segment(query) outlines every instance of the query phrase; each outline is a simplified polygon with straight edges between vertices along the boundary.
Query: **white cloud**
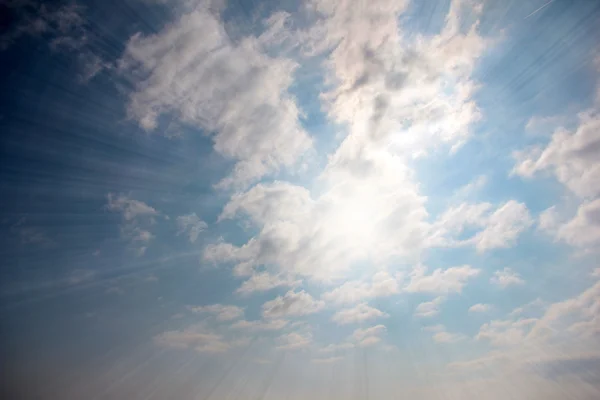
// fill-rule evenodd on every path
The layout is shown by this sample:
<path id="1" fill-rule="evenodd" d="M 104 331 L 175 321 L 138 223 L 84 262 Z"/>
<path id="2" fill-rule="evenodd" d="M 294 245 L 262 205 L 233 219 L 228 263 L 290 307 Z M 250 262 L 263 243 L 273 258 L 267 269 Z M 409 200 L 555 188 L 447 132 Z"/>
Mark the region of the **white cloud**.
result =
<path id="1" fill-rule="evenodd" d="M 460 293 L 468 280 L 479 275 L 479 270 L 466 265 L 457 267 L 451 267 L 444 270 L 440 269 L 436 269 L 430 275 L 426 275 L 426 268 L 421 266 L 414 269 L 409 282 L 405 289 L 408 292 L 413 292 L 436 293 L 442 294 L 451 293 Z"/>
<path id="2" fill-rule="evenodd" d="M 220 219 L 232 218 L 238 215 L 247 215 L 260 229 L 260 233 L 241 247 L 224 244 L 208 247 L 204 258 L 218 260 L 217 251 L 223 262 L 237 262 L 236 270 L 246 274 L 261 265 L 269 266 L 282 272 L 296 274 L 327 281 L 342 278 L 345 271 L 359 261 L 383 262 L 395 256 L 409 256 L 418 252 L 425 227 L 424 218 L 426 214 L 422 199 L 408 183 L 403 182 L 402 174 L 408 173 L 403 166 L 399 171 L 390 166 L 382 166 L 382 171 L 376 170 L 358 181 L 351 176 L 341 177 L 338 184 L 315 199 L 305 188 L 281 182 L 257 185 L 247 192 L 235 195 L 223 210 Z M 385 158 L 373 159 L 374 163 L 386 163 Z"/>
<path id="3" fill-rule="evenodd" d="M 236 293 L 247 295 L 256 292 L 263 292 L 278 287 L 295 287 L 300 285 L 303 281 L 289 278 L 289 277 L 276 276 L 263 271 L 262 273 L 255 273 L 236 290 Z"/>
<path id="4" fill-rule="evenodd" d="M 538 321 L 534 318 L 526 318 L 528 319 L 508 320 L 494 320 L 481 326 L 476 338 L 478 340 L 487 340 L 492 344 L 496 346 L 503 346 L 521 344 L 525 339 L 532 326 Z"/>
<path id="5" fill-rule="evenodd" d="M 440 313 L 439 306 L 445 301 L 445 297 L 440 296 L 431 301 L 420 303 L 415 310 L 415 316 L 420 317 L 431 317 L 436 315 Z"/>
<path id="6" fill-rule="evenodd" d="M 458 333 L 452 333 L 447 331 L 445 326 L 440 324 L 429 326 L 423 328 L 423 330 L 433 333 L 432 338 L 436 343 L 454 343 L 466 339 L 465 335 Z"/>
<path id="7" fill-rule="evenodd" d="M 381 342 L 381 337 L 387 330 L 384 325 L 378 325 L 363 329 L 356 329 L 351 337 L 356 341 L 358 346 L 362 347 L 366 347 L 371 346 L 377 344 Z"/>
<path id="8" fill-rule="evenodd" d="M 531 226 L 533 221 L 526 206 L 522 203 L 510 200 L 492 212 L 492 205 L 488 203 L 469 204 L 465 203 L 450 208 L 442 214 L 434 224 L 429 240 L 432 247 L 443 246 L 452 247 L 474 245 L 479 252 L 500 248 L 506 248 L 513 245 L 520 234 Z M 456 239 L 460 234 L 464 232 L 466 228 L 481 228 L 478 232 L 466 239 Z"/>
<path id="9" fill-rule="evenodd" d="M 154 225 L 156 216 L 161 215 L 156 209 L 141 201 L 133 199 L 126 195 L 120 194 L 108 193 L 106 208 L 111 211 L 121 213 L 123 220 L 121 227 L 121 236 L 130 243 L 133 250 L 140 256 L 144 254 L 147 249 L 150 242 L 155 237 L 149 229 Z"/>
<path id="10" fill-rule="evenodd" d="M 278 296 L 274 299 L 266 302 L 262 305 L 262 315 L 266 318 L 276 318 L 307 315 L 320 311 L 324 306 L 324 302 L 319 300 L 315 300 L 311 295 L 302 290 L 298 292 L 290 290 L 283 296 Z"/>
<path id="11" fill-rule="evenodd" d="M 331 353 L 343 351 L 354 348 L 355 346 L 353 343 L 345 342 L 343 343 L 330 344 L 326 346 L 319 349 L 319 352 L 324 353 Z"/>
<path id="12" fill-rule="evenodd" d="M 199 313 L 207 313 L 211 314 L 216 315 L 217 320 L 222 321 L 228 321 L 239 318 L 244 315 L 244 309 L 237 306 L 217 304 L 202 306 L 190 306 L 189 308 L 192 312 Z"/>
<path id="13" fill-rule="evenodd" d="M 141 201 L 133 199 L 125 195 L 121 194 L 115 195 L 114 193 L 110 193 L 106 196 L 108 201 L 107 206 L 108 210 L 122 213 L 123 217 L 127 222 L 141 216 L 155 216 L 160 215 L 158 211 L 152 207 Z"/>
<path id="14" fill-rule="evenodd" d="M 458 341 L 462 340 L 466 337 L 464 335 L 457 333 L 452 333 L 444 331 L 440 332 L 438 332 L 433 335 L 433 340 L 438 343 L 454 343 Z"/>
<path id="15" fill-rule="evenodd" d="M 384 325 L 379 324 L 368 328 L 360 329 L 356 329 L 353 333 L 353 337 L 356 341 L 360 342 L 369 337 L 378 337 L 385 333 L 387 329 Z"/>
<path id="16" fill-rule="evenodd" d="M 540 172 L 548 171 L 554 174 L 558 180 L 577 195 L 583 198 L 597 197 L 600 193 L 600 160 L 598 156 L 598 145 L 600 141 L 600 117 L 597 111 L 593 108 L 579 114 L 579 123 L 574 133 L 559 127 L 554 133 L 550 142 L 546 147 L 533 149 L 526 151 L 516 152 L 515 156 L 517 163 L 513 170 L 514 173 L 526 178 L 530 178 Z"/>
<path id="17" fill-rule="evenodd" d="M 348 123 L 352 138 L 373 142 L 392 142 L 397 150 L 412 156 L 420 155 L 428 147 L 441 143 L 458 145 L 469 136 L 469 125 L 479 118 L 479 112 L 471 97 L 476 85 L 469 78 L 476 60 L 485 48 L 485 43 L 476 31 L 476 24 L 469 25 L 460 18 L 467 7 L 462 7 L 453 2 L 442 31 L 438 36 L 420 36 L 413 40 L 406 39 L 398 25 L 398 18 L 406 8 L 408 2 L 388 0 L 380 0 L 373 3 L 357 4 L 351 1 L 337 2 L 325 0 L 313 2 L 314 8 L 322 19 L 313 29 L 312 51 L 331 49 L 326 65 L 330 71 L 329 81 L 334 88 L 325 95 L 326 105 L 330 118 L 340 123 Z M 465 30 L 460 30 L 460 21 L 465 24 Z"/>
<path id="18" fill-rule="evenodd" d="M 509 286 L 517 285 L 521 285 L 525 283 L 524 281 L 518 273 L 507 267 L 502 270 L 496 271 L 493 276 L 490 280 L 491 283 L 499 286 L 505 288 Z"/>
<path id="19" fill-rule="evenodd" d="M 187 233 L 190 242 L 193 243 L 197 240 L 198 237 L 201 232 L 207 229 L 208 225 L 197 216 L 195 212 L 187 215 L 178 216 L 176 220 L 178 228 L 177 236 L 178 235 L 185 233 Z"/>
<path id="20" fill-rule="evenodd" d="M 319 1 L 310 4 L 316 23 L 296 36 L 308 41 L 303 44 L 303 50 L 311 55 L 326 54 L 327 86 L 331 88 L 322 98 L 329 118 L 347 128 L 347 135 L 335 153 L 331 155 L 319 181 L 322 190 L 316 195 L 303 188 L 280 182 L 258 185 L 244 193 L 234 196 L 221 215 L 222 219 L 246 214 L 261 232 L 243 245 L 229 249 L 222 261 L 237 263 L 235 270 L 247 273 L 260 265 L 324 281 L 343 280 L 346 270 L 360 262 L 383 264 L 391 260 L 416 261 L 425 244 L 428 228 L 425 199 L 420 193 L 408 161 L 441 144 L 455 148 L 468 138 L 470 125 L 479 118 L 479 112 L 471 97 L 476 85 L 470 79 L 475 62 L 486 46 L 477 32 L 476 18 L 463 21 L 462 14 L 473 16 L 470 5 L 452 6 L 440 35 L 405 39 L 397 24 L 406 4 L 390 0 L 379 0 L 375 4 L 335 3 Z M 361 284 L 353 284 L 359 298 L 369 297 Z M 483 237 L 481 246 L 488 247 L 489 238 Z M 209 248 L 208 256 L 214 255 L 217 249 Z"/>
<path id="21" fill-rule="evenodd" d="M 389 315 L 375 308 L 369 306 L 365 303 L 361 303 L 353 307 L 354 308 L 343 309 L 337 312 L 333 315 L 332 320 L 333 321 L 340 325 L 350 324 L 355 323 L 359 323 L 378 318 L 384 318 L 389 317 Z"/>
<path id="22" fill-rule="evenodd" d="M 249 36 L 233 42 L 214 13 L 200 5 L 156 34 L 145 36 L 138 33 L 130 38 L 120 63 L 120 71 L 131 79 L 136 89 L 130 94 L 128 112 L 145 130 L 152 131 L 160 128 L 157 119 L 163 115 L 170 115 L 181 123 L 195 126 L 212 135 L 215 150 L 224 156 L 237 161 L 231 174 L 221 182 L 221 186 L 244 185 L 283 166 L 292 166 L 312 145 L 312 140 L 299 124 L 299 109 L 288 92 L 296 65 L 290 60 L 268 56 L 258 38 Z"/>
<path id="23" fill-rule="evenodd" d="M 252 320 L 254 321 L 241 320 L 237 321 L 231 325 L 231 328 L 238 329 L 243 329 L 253 331 L 269 331 L 280 330 L 288 325 L 288 321 L 279 319 L 273 319 L 271 320 Z"/>
<path id="24" fill-rule="evenodd" d="M 321 297 L 324 301 L 333 303 L 337 305 L 357 303 L 370 298 L 388 296 L 399 292 L 399 288 L 397 280 L 388 273 L 384 271 L 380 271 L 373 276 L 370 284 L 362 281 L 350 281 L 346 282 L 332 290 L 321 295 Z"/>
<path id="25" fill-rule="evenodd" d="M 233 348 L 247 345 L 249 342 L 246 338 L 231 340 L 226 339 L 220 334 L 214 332 L 201 325 L 197 325 L 178 331 L 167 331 L 155 337 L 155 340 L 158 344 L 170 347 L 184 349 L 189 348 L 201 353 L 223 353 Z"/>
<path id="26" fill-rule="evenodd" d="M 312 334 L 308 333 L 301 334 L 296 332 L 292 332 L 281 336 L 277 339 L 280 344 L 276 347 L 279 349 L 288 350 L 302 349 L 306 348 L 310 346 L 312 342 Z"/>
<path id="27" fill-rule="evenodd" d="M 576 215 L 570 220 L 559 227 L 556 231 L 556 238 L 562 240 L 572 245 L 580 247 L 588 247 L 593 248 L 596 244 L 600 244 L 600 197 L 598 199 L 582 203 L 578 209 Z"/>
<path id="28" fill-rule="evenodd" d="M 472 306 L 468 309 L 468 312 L 473 313 L 485 313 L 491 310 L 491 305 L 487 304 L 479 303 Z"/>

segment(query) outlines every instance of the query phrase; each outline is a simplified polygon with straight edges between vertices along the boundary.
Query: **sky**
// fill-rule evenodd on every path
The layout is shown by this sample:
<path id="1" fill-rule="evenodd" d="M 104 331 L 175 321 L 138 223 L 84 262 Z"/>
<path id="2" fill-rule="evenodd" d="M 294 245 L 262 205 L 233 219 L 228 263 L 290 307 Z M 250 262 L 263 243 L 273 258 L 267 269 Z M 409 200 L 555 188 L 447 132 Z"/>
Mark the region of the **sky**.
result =
<path id="1" fill-rule="evenodd" d="M 494 1 L 490 0 L 265 0 L 80 0 L 72 1 L 0 0 L 0 359 L 0 393 L 6 399 L 193 399 L 204 400 L 359 399 L 590 400 L 600 398 L 600 23 L 600 3 L 589 0 Z"/>

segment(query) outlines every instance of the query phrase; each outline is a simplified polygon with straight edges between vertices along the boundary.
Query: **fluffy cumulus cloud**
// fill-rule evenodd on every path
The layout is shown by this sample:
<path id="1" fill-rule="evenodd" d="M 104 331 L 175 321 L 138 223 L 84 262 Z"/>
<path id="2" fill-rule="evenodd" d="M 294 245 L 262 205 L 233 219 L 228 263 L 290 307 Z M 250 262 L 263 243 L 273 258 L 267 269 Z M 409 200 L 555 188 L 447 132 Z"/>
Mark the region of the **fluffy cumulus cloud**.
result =
<path id="1" fill-rule="evenodd" d="M 450 208 L 443 213 L 433 225 L 432 233 L 429 239 L 431 246 L 443 246 L 452 247 L 472 245 L 480 252 L 498 248 L 506 248 L 514 245 L 519 235 L 534 223 L 525 204 L 511 200 L 493 210 L 491 203 L 468 204 L 464 203 L 458 206 Z M 468 229 L 477 229 L 478 231 L 468 238 L 457 238 Z"/>
<path id="2" fill-rule="evenodd" d="M 485 313 L 491 310 L 492 306 L 488 304 L 479 303 L 470 307 L 468 310 L 471 313 Z"/>
<path id="3" fill-rule="evenodd" d="M 596 362 L 600 358 L 600 354 L 592 349 L 597 348 L 600 316 L 600 283 L 596 283 L 579 294 L 566 300 L 546 305 L 537 300 L 515 310 L 504 319 L 493 320 L 482 325 L 474 339 L 490 344 L 494 348 L 488 354 L 472 360 L 452 363 L 451 368 L 471 373 L 482 370 L 504 373 L 511 371 L 519 373 L 531 373 L 532 367 L 537 373 L 549 368 L 554 369 L 565 368 L 565 372 L 570 371 L 570 366 L 575 364 L 590 365 L 589 361 Z M 526 317 L 521 316 L 526 312 L 533 315 Z M 577 374 L 576 369 L 571 372 Z"/>
<path id="4" fill-rule="evenodd" d="M 332 318 L 332 321 L 340 325 L 359 323 L 379 318 L 385 318 L 390 316 L 388 314 L 376 308 L 370 306 L 365 303 L 361 303 L 351 308 L 342 309 L 334 314 Z"/>
<path id="5" fill-rule="evenodd" d="M 324 307 L 325 303 L 322 301 L 314 299 L 310 294 L 302 290 L 297 292 L 290 289 L 285 295 L 276 297 L 275 299 L 268 301 L 262 305 L 262 315 L 266 318 L 276 318 L 297 316 L 301 316 L 315 313 L 319 311 Z"/>
<path id="6" fill-rule="evenodd" d="M 155 236 L 151 231 L 153 229 L 157 216 L 161 214 L 154 208 L 143 202 L 132 198 L 129 195 L 109 193 L 107 197 L 106 209 L 111 211 L 121 213 L 123 221 L 121 225 L 121 234 L 124 239 L 128 241 L 131 247 L 140 255 L 144 254 L 149 244 Z"/>
<path id="7" fill-rule="evenodd" d="M 438 315 L 440 311 L 439 306 L 445 301 L 445 297 L 440 296 L 431 301 L 420 303 L 415 310 L 415 316 L 420 317 L 432 317 Z"/>
<path id="8" fill-rule="evenodd" d="M 118 66 L 122 74 L 131 80 L 136 89 L 130 95 L 128 112 L 145 130 L 154 131 L 163 129 L 159 122 L 162 115 L 196 128 L 213 137 L 215 150 L 224 156 L 236 161 L 233 172 L 220 183 L 224 186 L 244 185 L 283 166 L 292 166 L 312 145 L 311 137 L 301 128 L 298 118 L 300 112 L 294 100 L 288 93 L 296 63 L 288 59 L 269 56 L 257 38 L 250 36 L 238 42 L 232 42 L 217 14 L 206 7 L 199 6 L 156 34 L 145 36 L 137 33 L 130 40 Z"/>
<path id="9" fill-rule="evenodd" d="M 312 334 L 308 333 L 303 333 L 292 332 L 281 336 L 278 339 L 279 344 L 276 348 L 283 350 L 291 350 L 304 349 L 310 346 L 312 342 Z"/>
<path id="10" fill-rule="evenodd" d="M 438 325 L 429 326 L 424 328 L 425 331 L 432 332 L 432 338 L 434 342 L 439 343 L 454 343 L 466 339 L 465 335 L 458 333 L 447 332 L 445 325 L 438 324 Z"/>
<path id="11" fill-rule="evenodd" d="M 216 316 L 217 320 L 222 321 L 227 321 L 239 318 L 244 315 L 244 310 L 237 306 L 229 305 L 213 304 L 215 305 L 199 306 L 192 307 L 188 308 L 195 313 L 207 313 L 212 314 Z"/>
<path id="12" fill-rule="evenodd" d="M 458 267 L 451 267 L 445 270 L 439 269 L 434 270 L 431 274 L 427 274 L 427 269 L 422 266 L 416 267 L 413 271 L 407 284 L 404 290 L 408 292 L 437 293 L 441 294 L 450 293 L 460 293 L 468 280 L 478 276 L 480 271 L 470 266 L 467 265 Z"/>
<path id="13" fill-rule="evenodd" d="M 399 292 L 399 285 L 397 279 L 384 271 L 380 271 L 372 277 L 371 282 L 358 281 L 348 281 L 328 292 L 324 293 L 321 297 L 324 301 L 338 305 L 357 303 L 370 298 L 394 295 Z"/>
<path id="14" fill-rule="evenodd" d="M 508 286 L 519 285 L 523 285 L 525 282 L 518 273 L 511 269 L 507 267 L 502 270 L 496 271 L 495 270 L 494 274 L 490 280 L 491 283 L 498 286 L 502 288 L 507 288 Z"/>
<path id="15" fill-rule="evenodd" d="M 573 217 L 569 218 L 553 206 L 540 215 L 539 225 L 541 229 L 554 235 L 555 239 L 580 248 L 594 249 L 600 241 L 600 101 L 600 86 L 598 86 L 595 102 L 591 107 L 579 113 L 574 129 L 568 129 L 560 125 L 553 132 L 547 145 L 534 147 L 524 150 L 516 151 L 514 155 L 516 163 L 512 173 L 528 179 L 544 174 L 553 176 L 581 201 L 579 208 Z M 600 65 L 596 63 L 597 71 Z"/>
<path id="16" fill-rule="evenodd" d="M 247 295 L 256 292 L 262 292 L 279 287 L 292 287 L 299 286 L 302 282 L 301 280 L 297 280 L 286 277 L 273 275 L 266 272 L 256 272 L 238 288 L 235 292 L 243 295 Z"/>
<path id="17" fill-rule="evenodd" d="M 155 341 L 159 344 L 164 346 L 183 349 L 192 349 L 200 353 L 221 353 L 226 352 L 234 348 L 244 346 L 249 343 L 247 339 L 243 338 L 234 339 L 225 337 L 221 334 L 215 332 L 202 325 L 197 325 L 178 331 L 167 331 L 155 337 Z"/>
<path id="18" fill-rule="evenodd" d="M 178 235 L 182 234 L 186 234 L 190 242 L 193 243 L 197 240 L 198 237 L 201 232 L 207 229 L 208 225 L 197 216 L 195 212 L 187 215 L 178 216 L 176 220 L 178 228 Z"/>
<path id="19" fill-rule="evenodd" d="M 597 110 L 591 109 L 581 113 L 579 117 L 579 123 L 574 133 L 561 127 L 554 132 L 550 141 L 545 147 L 539 147 L 515 153 L 517 163 L 513 172 L 529 179 L 539 173 L 548 172 L 552 174 L 563 184 L 578 196 L 585 198 L 597 197 L 600 193 L 600 161 L 599 157 L 600 137 L 600 116 Z"/>

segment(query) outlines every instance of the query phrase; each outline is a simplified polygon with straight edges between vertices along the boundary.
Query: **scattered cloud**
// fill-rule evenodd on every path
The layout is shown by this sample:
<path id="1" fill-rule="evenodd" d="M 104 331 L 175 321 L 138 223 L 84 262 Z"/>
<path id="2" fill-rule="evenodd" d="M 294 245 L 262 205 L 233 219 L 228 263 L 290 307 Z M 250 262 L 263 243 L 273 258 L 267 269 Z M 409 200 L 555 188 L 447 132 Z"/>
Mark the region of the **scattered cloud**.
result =
<path id="1" fill-rule="evenodd" d="M 277 339 L 280 344 L 276 347 L 279 349 L 284 350 L 291 350 L 302 349 L 306 348 L 310 346 L 312 342 L 312 334 L 308 333 L 304 333 L 290 332 L 292 333 L 285 334 L 281 336 Z"/>
<path id="2" fill-rule="evenodd" d="M 155 217 L 161 214 L 156 209 L 141 201 L 133 199 L 126 195 L 109 193 L 107 197 L 106 209 L 111 211 L 121 213 L 123 220 L 121 227 L 121 234 L 123 238 L 129 242 L 131 246 L 136 252 L 140 256 L 144 254 L 148 247 L 149 242 L 155 237 L 149 230 L 155 223 Z"/>
<path id="3" fill-rule="evenodd" d="M 177 235 L 183 234 L 187 234 L 190 243 L 194 243 L 198 237 L 201 232 L 207 229 L 208 225 L 197 216 L 195 212 L 187 215 L 178 216 L 176 220 L 178 228 Z"/>
<path id="4" fill-rule="evenodd" d="M 470 307 L 468 310 L 469 313 L 486 313 L 490 311 L 492 307 L 488 304 L 479 303 Z"/>
<path id="5" fill-rule="evenodd" d="M 380 324 L 372 327 L 361 329 L 356 329 L 352 335 L 353 339 L 357 342 L 358 347 L 366 347 L 371 346 L 377 344 L 381 342 L 381 335 L 385 334 L 387 330 L 385 326 Z"/>
<path id="6" fill-rule="evenodd" d="M 441 294 L 454 293 L 460 293 L 468 280 L 479 275 L 479 270 L 467 265 L 456 267 L 451 267 L 444 270 L 440 269 L 436 269 L 429 275 L 426 274 L 426 268 L 422 266 L 414 268 L 409 281 L 404 290 L 408 292 L 417 292 Z"/>
<path id="7" fill-rule="evenodd" d="M 416 307 L 414 315 L 418 317 L 432 317 L 438 315 L 440 311 L 439 306 L 445 301 L 445 297 L 440 296 L 431 301 L 421 303 Z"/>
<path id="8" fill-rule="evenodd" d="M 370 320 L 378 318 L 386 318 L 390 315 L 368 305 L 365 303 L 361 303 L 351 308 L 343 309 L 335 313 L 332 318 L 332 321 L 340 325 L 352 324 L 353 323 L 361 323 Z"/>
<path id="9" fill-rule="evenodd" d="M 181 330 L 167 331 L 155 337 L 156 343 L 169 347 L 183 349 L 192 349 L 200 353 L 221 353 L 226 352 L 235 347 L 245 346 L 250 342 L 246 338 L 228 340 L 220 334 L 214 332 L 201 325 L 197 325 Z"/>
<path id="10" fill-rule="evenodd" d="M 300 280 L 288 278 L 290 277 L 277 276 L 264 272 L 260 273 L 255 273 L 236 290 L 236 293 L 244 295 L 248 295 L 255 292 L 264 292 L 279 287 L 298 287 L 303 282 Z"/>
<path id="11" fill-rule="evenodd" d="M 312 139 L 302 128 L 299 121 L 300 112 L 288 89 L 292 83 L 296 63 L 288 59 L 270 56 L 256 37 L 248 36 L 239 41 L 232 41 L 215 13 L 200 5 L 157 33 L 149 35 L 137 34 L 130 38 L 123 56 L 119 62 L 119 72 L 132 81 L 135 89 L 129 96 L 128 115 L 147 131 L 162 130 L 157 120 L 163 115 L 170 116 L 181 123 L 199 128 L 212 137 L 216 152 L 237 161 L 232 173 L 219 184 L 223 187 L 246 185 L 266 174 L 274 172 L 283 166 L 292 166 L 312 145 Z M 192 39 L 202 37 L 202 41 Z"/>
<path id="12" fill-rule="evenodd" d="M 443 213 L 434 224 L 430 238 L 430 246 L 437 247 L 456 247 L 473 245 L 481 253 L 492 249 L 507 248 L 514 245 L 519 235 L 532 225 L 533 221 L 525 204 L 510 200 L 493 211 L 491 203 L 466 204 L 466 203 L 450 208 Z M 465 232 L 466 228 L 477 228 L 481 230 L 466 239 L 458 239 L 457 236 Z"/>
<path id="13" fill-rule="evenodd" d="M 321 310 L 325 306 L 324 301 L 316 300 L 309 294 L 303 290 L 297 292 L 290 290 L 283 296 L 277 296 L 275 299 L 268 301 L 262 305 L 262 315 L 266 318 L 279 318 L 286 317 L 301 316 L 315 313 Z"/>
<path id="14" fill-rule="evenodd" d="M 523 285 L 525 282 L 518 273 L 507 267 L 502 270 L 496 271 L 493 276 L 489 282 L 502 288 L 507 288 L 508 286 L 519 285 Z"/>
<path id="15" fill-rule="evenodd" d="M 288 326 L 288 321 L 279 319 L 274 319 L 270 320 L 255 320 L 251 321 L 245 320 L 241 320 L 237 321 L 231 325 L 231 328 L 238 329 L 243 329 L 253 331 L 269 331 L 280 330 Z"/>
<path id="16" fill-rule="evenodd" d="M 350 281 L 346 282 L 332 290 L 321 295 L 321 299 L 329 303 L 340 305 L 357 303 L 367 299 L 392 295 L 399 292 L 399 286 L 396 278 L 384 271 L 380 271 L 373 276 L 370 283 L 361 281 Z"/>
<path id="17" fill-rule="evenodd" d="M 212 314 L 216 316 L 217 320 L 222 321 L 228 321 L 236 319 L 244 315 L 244 309 L 240 307 L 231 305 L 212 304 L 214 305 L 200 306 L 192 306 L 188 307 L 191 312 L 198 313 L 207 313 Z"/>

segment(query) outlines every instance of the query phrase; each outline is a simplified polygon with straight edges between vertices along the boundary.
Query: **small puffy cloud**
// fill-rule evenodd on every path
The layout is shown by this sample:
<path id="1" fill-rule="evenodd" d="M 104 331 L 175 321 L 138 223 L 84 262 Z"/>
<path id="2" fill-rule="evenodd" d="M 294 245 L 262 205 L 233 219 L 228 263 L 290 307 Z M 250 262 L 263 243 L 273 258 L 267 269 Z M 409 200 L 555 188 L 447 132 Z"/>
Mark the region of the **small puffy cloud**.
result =
<path id="1" fill-rule="evenodd" d="M 233 348 L 247 345 L 250 342 L 246 338 L 232 340 L 228 340 L 220 334 L 214 332 L 201 325 L 196 325 L 183 330 L 167 331 L 155 337 L 155 341 L 159 344 L 169 347 L 184 349 L 189 348 L 201 353 L 223 353 Z"/>
<path id="2" fill-rule="evenodd" d="M 244 309 L 234 305 L 230 305 L 212 304 L 214 305 L 200 306 L 193 306 L 189 307 L 190 311 L 197 313 L 207 313 L 212 314 L 216 316 L 217 320 L 222 321 L 228 321 L 236 319 L 244 315 Z"/>
<path id="3" fill-rule="evenodd" d="M 600 278 L 600 268 L 595 268 L 590 274 L 590 276 L 596 278 Z"/>
<path id="4" fill-rule="evenodd" d="M 352 307 L 354 308 L 343 309 L 337 312 L 333 315 L 332 320 L 333 321 L 340 325 L 343 325 L 355 323 L 359 323 L 378 318 L 384 318 L 389 317 L 389 315 L 377 309 L 367 305 L 366 303 L 362 303 Z"/>
<path id="5" fill-rule="evenodd" d="M 456 333 L 452 333 L 444 331 L 440 332 L 438 332 L 433 335 L 433 340 L 438 343 L 454 343 L 458 341 L 462 340 L 466 337 L 464 335 Z"/>
<path id="6" fill-rule="evenodd" d="M 197 216 L 195 212 L 187 215 L 178 216 L 176 220 L 178 228 L 177 235 L 183 234 L 187 234 L 190 242 L 193 243 L 197 240 L 198 237 L 201 232 L 207 229 L 208 225 Z"/>
<path id="7" fill-rule="evenodd" d="M 355 281 L 349 281 L 334 289 L 320 296 L 324 301 L 333 303 L 339 305 L 357 303 L 369 298 L 382 297 L 391 295 L 399 292 L 399 286 L 396 278 L 384 271 L 380 271 L 373 276 L 371 282 Z"/>
<path id="8" fill-rule="evenodd" d="M 450 208 L 443 213 L 433 225 L 428 244 L 433 247 L 445 247 L 474 246 L 480 252 L 501 248 L 507 248 L 514 245 L 519 235 L 532 225 L 533 221 L 525 204 L 511 200 L 494 210 L 490 203 L 467 204 L 466 203 Z M 468 228 L 476 228 L 480 230 L 467 239 L 456 239 Z"/>
<path id="9" fill-rule="evenodd" d="M 142 201 L 136 200 L 122 194 L 109 193 L 107 196 L 107 208 L 108 210 L 122 213 L 123 217 L 126 221 L 130 221 L 140 216 L 154 216 L 159 215 L 159 212 L 155 209 Z"/>
<path id="10" fill-rule="evenodd" d="M 379 324 L 368 328 L 360 329 L 360 328 L 355 330 L 352 335 L 356 341 L 360 342 L 366 338 L 372 336 L 378 337 L 385 333 L 387 329 L 384 325 Z"/>
<path id="11" fill-rule="evenodd" d="M 439 306 L 445 301 L 445 297 L 440 296 L 431 301 L 420 303 L 415 310 L 415 316 L 420 317 L 431 317 L 436 315 L 440 313 Z"/>
<path id="12" fill-rule="evenodd" d="M 496 271 L 490 281 L 492 284 L 502 287 L 500 288 L 505 288 L 509 286 L 517 285 L 521 285 L 525 283 L 525 282 L 518 273 L 507 267 L 502 270 Z"/>
<path id="13" fill-rule="evenodd" d="M 557 229 L 556 233 L 556 237 L 574 246 L 591 248 L 600 243 L 600 197 L 598 199 L 581 204 L 577 211 L 577 215 Z"/>
<path id="14" fill-rule="evenodd" d="M 231 325 L 231 328 L 236 329 L 243 329 L 253 331 L 269 331 L 280 330 L 288 325 L 288 321 L 279 319 L 274 319 L 270 320 L 255 320 L 251 321 L 245 320 L 241 320 L 237 321 Z"/>
<path id="15" fill-rule="evenodd" d="M 423 328 L 423 330 L 433 333 L 432 338 L 436 343 L 454 343 L 466 339 L 465 335 L 458 333 L 452 333 L 447 331 L 445 326 L 440 324 L 429 326 Z"/>
<path id="16" fill-rule="evenodd" d="M 274 275 L 267 272 L 263 272 L 259 273 L 255 273 L 236 290 L 236 293 L 246 295 L 256 292 L 263 292 L 279 287 L 294 287 L 299 286 L 302 282 L 301 280 L 293 279 L 286 277 Z"/>
<path id="17" fill-rule="evenodd" d="M 319 352 L 324 353 L 333 353 L 348 350 L 353 348 L 356 346 L 352 343 L 346 342 L 342 343 L 340 343 L 330 344 L 326 346 L 319 349 Z"/>
<path id="18" fill-rule="evenodd" d="M 548 171 L 554 174 L 556 179 L 578 196 L 585 198 L 592 198 L 600 195 L 600 158 L 598 158 L 598 143 L 600 143 L 600 117 L 596 109 L 592 108 L 579 114 L 578 126 L 573 133 L 561 127 L 555 130 L 550 141 L 545 147 L 532 149 L 515 153 L 516 164 L 512 172 L 525 178 L 530 178 L 543 171 Z"/>
<path id="19" fill-rule="evenodd" d="M 491 310 L 491 305 L 487 304 L 479 303 L 470 307 L 468 310 L 469 313 L 485 313 Z"/>
<path id="20" fill-rule="evenodd" d="M 304 291 L 297 292 L 290 290 L 283 296 L 277 296 L 275 299 L 268 301 L 262 305 L 262 315 L 266 318 L 277 318 L 306 315 L 318 312 L 323 308 L 325 304 L 323 301 L 314 299 L 311 295 Z"/>
<path id="21" fill-rule="evenodd" d="M 404 290 L 408 292 L 417 292 L 442 294 L 451 293 L 460 293 L 468 280 L 479 275 L 479 270 L 467 265 L 462 266 L 452 267 L 444 270 L 440 269 L 436 269 L 429 275 L 426 274 L 426 268 L 422 266 L 416 267 L 413 272 L 407 285 Z"/>
<path id="22" fill-rule="evenodd" d="M 486 340 L 496 346 L 503 346 L 519 344 L 523 342 L 534 324 L 538 321 L 532 317 L 527 319 L 509 320 L 494 320 L 481 326 L 479 331 L 475 338 L 478 340 Z"/>
<path id="23" fill-rule="evenodd" d="M 106 208 L 111 211 L 121 213 L 123 220 L 121 227 L 121 235 L 130 245 L 138 255 L 143 255 L 147 249 L 150 241 L 155 237 L 150 230 L 156 220 L 154 218 L 160 214 L 156 209 L 143 202 L 122 194 L 108 193 Z"/>
<path id="24" fill-rule="evenodd" d="M 292 332 L 281 336 L 276 340 L 279 342 L 278 349 L 287 350 L 303 349 L 309 347 L 312 342 L 312 334 L 308 333 L 302 333 Z"/>
<path id="25" fill-rule="evenodd" d="M 363 347 L 367 347 L 372 346 L 381 342 L 381 338 L 376 336 L 369 336 L 359 342 L 358 345 L 358 346 Z"/>

